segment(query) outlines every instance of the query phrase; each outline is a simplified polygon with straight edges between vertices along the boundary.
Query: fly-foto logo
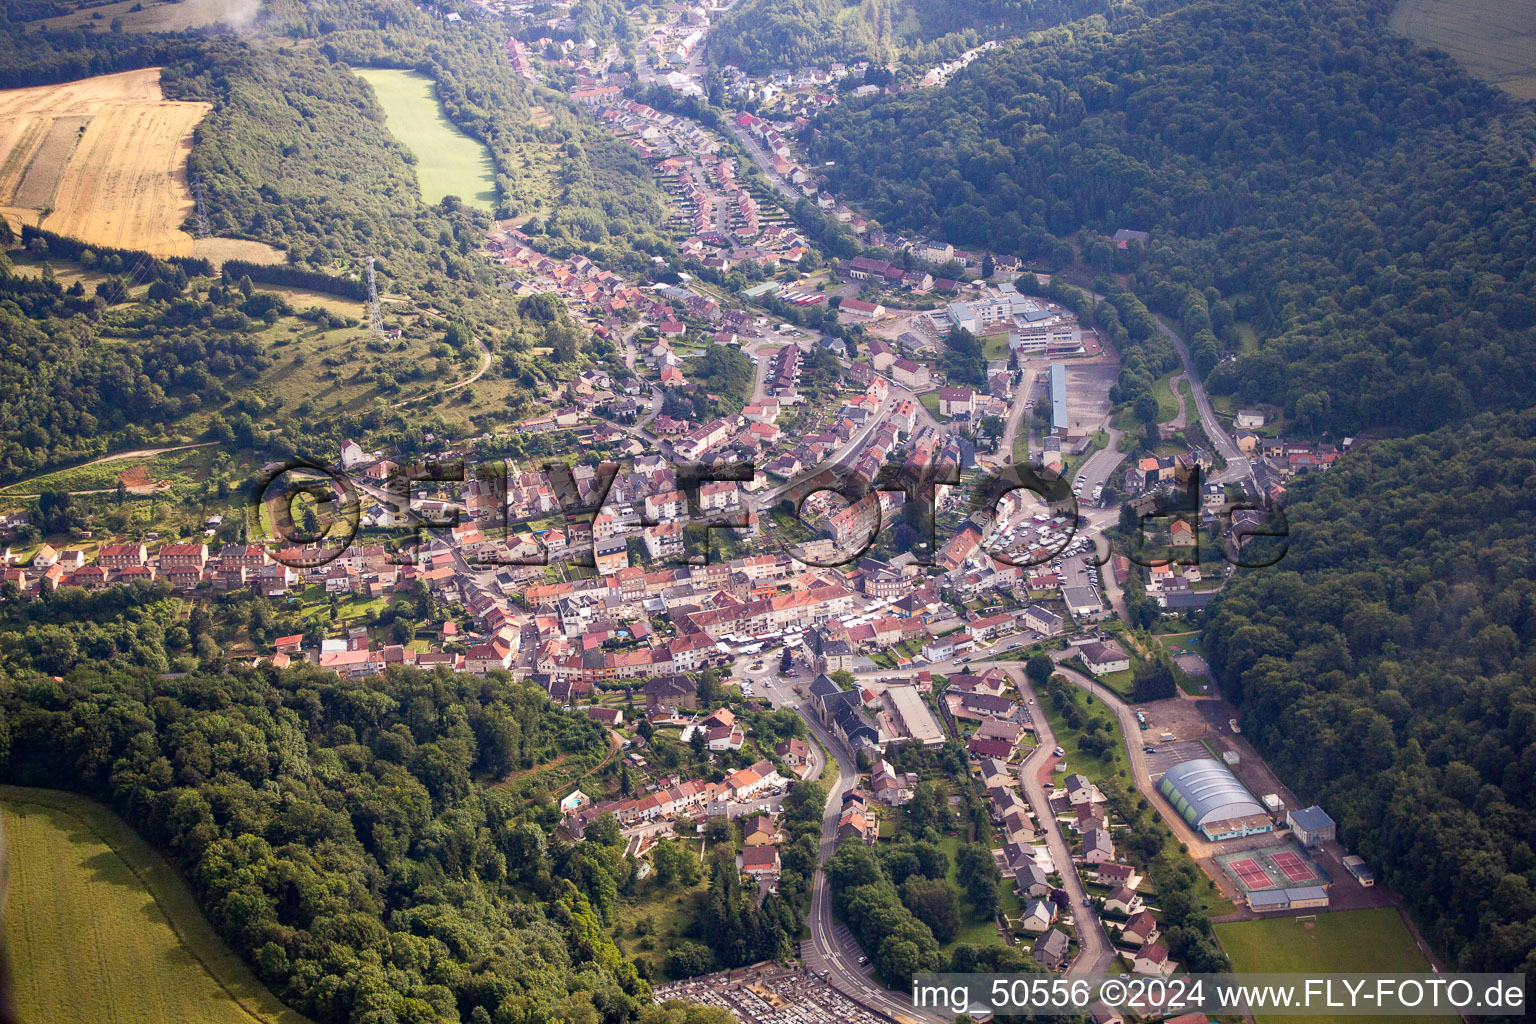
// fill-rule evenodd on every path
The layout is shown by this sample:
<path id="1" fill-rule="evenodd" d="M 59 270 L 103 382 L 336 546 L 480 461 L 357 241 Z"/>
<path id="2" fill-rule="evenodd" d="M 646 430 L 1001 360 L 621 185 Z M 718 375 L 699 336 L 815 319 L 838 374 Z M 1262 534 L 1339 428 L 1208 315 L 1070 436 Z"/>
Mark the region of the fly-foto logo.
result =
<path id="1" fill-rule="evenodd" d="M 631 531 L 660 530 L 681 534 L 670 558 L 680 564 L 707 564 L 713 532 L 747 530 L 758 514 L 771 548 L 804 565 L 819 567 L 847 566 L 867 554 L 890 523 L 887 508 L 898 508 L 908 555 L 917 565 L 934 565 L 943 548 L 938 533 L 940 494 L 960 494 L 958 526 L 942 539 L 946 544 L 960 528 L 979 531 L 977 547 L 999 564 L 1025 569 L 1048 564 L 1073 547 L 1086 520 L 1066 479 L 1025 466 L 963 476 L 955 466 L 914 468 L 910 463 L 888 463 L 872 477 L 858 468 L 835 464 L 805 472 L 759 495 L 745 488 L 760 478 L 752 461 L 707 465 L 688 463 L 671 466 L 668 486 L 681 500 L 637 503 L 622 525 Z M 550 519 L 544 512 L 520 520 L 509 512 L 509 468 L 506 462 L 425 461 L 394 467 L 379 480 L 360 481 L 338 468 L 298 458 L 270 464 L 247 498 L 247 522 L 277 562 L 299 568 L 325 565 L 355 543 L 381 545 L 398 564 L 414 564 L 431 536 L 454 536 L 472 523 L 478 541 L 465 560 L 472 568 L 551 564 L 552 559 L 595 568 L 601 539 L 592 526 L 605 510 L 622 466 L 611 460 L 586 467 L 585 474 L 557 459 L 541 466 L 542 481 L 564 523 L 558 552 L 548 542 L 549 530 L 525 528 Z M 1170 489 L 1141 496 L 1119 523 L 1123 553 L 1130 562 L 1147 567 L 1198 563 L 1201 536 L 1213 539 L 1220 557 L 1240 568 L 1274 565 L 1287 551 L 1288 524 L 1282 510 L 1239 501 L 1202 510 L 1199 466 Z M 1056 524 L 1048 540 L 1021 552 L 1007 545 L 1003 512 L 1023 508 L 1021 491 Z M 706 508 L 700 494 L 709 483 L 741 484 L 740 500 Z M 1102 536 L 1090 559 L 1101 566 L 1116 552 Z"/>

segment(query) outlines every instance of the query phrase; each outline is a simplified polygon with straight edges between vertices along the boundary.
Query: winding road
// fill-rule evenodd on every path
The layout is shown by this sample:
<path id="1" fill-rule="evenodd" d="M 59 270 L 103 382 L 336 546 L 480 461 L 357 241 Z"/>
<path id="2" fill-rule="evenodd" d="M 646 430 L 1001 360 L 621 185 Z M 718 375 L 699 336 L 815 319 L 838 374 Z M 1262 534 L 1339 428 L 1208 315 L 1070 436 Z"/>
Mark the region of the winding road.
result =
<path id="1" fill-rule="evenodd" d="M 1258 485 L 1251 462 L 1238 448 L 1234 439 L 1222 426 L 1211 404 L 1185 341 L 1159 317 L 1154 317 L 1159 330 L 1170 340 L 1180 358 L 1193 395 L 1201 424 L 1208 439 L 1227 462 L 1227 468 L 1210 478 L 1212 482 L 1241 481 L 1250 494 L 1258 494 Z"/>
<path id="2" fill-rule="evenodd" d="M 492 360 L 492 354 L 490 348 L 477 336 L 475 341 L 481 352 L 481 360 L 479 368 L 467 377 L 461 380 L 430 393 L 400 402 L 399 406 L 406 406 L 461 389 L 472 384 L 481 378 L 490 368 Z"/>
<path id="3" fill-rule="evenodd" d="M 857 767 L 843 743 L 831 735 L 793 693 L 793 684 L 770 671 L 760 677 L 766 694 L 775 706 L 792 708 L 798 712 L 822 747 L 834 757 L 838 773 L 833 777 L 822 771 L 829 787 L 818 854 L 818 866 L 812 882 L 811 908 L 805 921 L 811 937 L 801 943 L 801 954 L 808 968 L 823 975 L 835 987 L 864 1005 L 905 1024 L 938 1024 L 949 1019 L 937 1011 L 916 1008 L 904 992 L 884 989 L 872 976 L 872 967 L 858 963 L 864 953 L 853 939 L 836 924 L 824 864 L 836 852 L 843 794 L 856 785 Z"/>

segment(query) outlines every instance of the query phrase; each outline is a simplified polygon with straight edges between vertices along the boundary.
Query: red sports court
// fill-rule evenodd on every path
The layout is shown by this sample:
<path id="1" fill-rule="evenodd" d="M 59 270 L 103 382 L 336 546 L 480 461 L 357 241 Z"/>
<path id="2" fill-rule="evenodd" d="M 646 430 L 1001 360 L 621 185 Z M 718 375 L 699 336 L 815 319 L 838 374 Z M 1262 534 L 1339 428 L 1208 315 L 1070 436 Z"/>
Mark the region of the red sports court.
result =
<path id="1" fill-rule="evenodd" d="M 1231 860 L 1226 864 L 1226 868 L 1236 874 L 1246 889 L 1262 889 L 1272 887 L 1274 883 L 1256 859 L 1250 858 Z"/>
<path id="2" fill-rule="evenodd" d="M 1313 868 L 1299 855 L 1293 851 L 1286 850 L 1271 854 L 1271 859 L 1287 877 L 1289 881 L 1297 883 L 1312 881 L 1318 877 Z"/>

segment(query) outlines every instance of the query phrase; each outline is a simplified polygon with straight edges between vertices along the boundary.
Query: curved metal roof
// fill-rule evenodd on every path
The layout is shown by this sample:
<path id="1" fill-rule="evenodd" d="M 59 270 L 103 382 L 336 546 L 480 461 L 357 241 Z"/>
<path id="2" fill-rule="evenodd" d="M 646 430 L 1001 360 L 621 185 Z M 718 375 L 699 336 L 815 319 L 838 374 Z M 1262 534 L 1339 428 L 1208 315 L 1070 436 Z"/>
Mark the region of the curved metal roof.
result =
<path id="1" fill-rule="evenodd" d="M 1192 826 L 1199 827 L 1207 822 L 1265 813 L 1263 808 L 1223 763 L 1212 759 L 1199 759 L 1180 763 L 1168 771 L 1159 782 L 1159 790 Z"/>

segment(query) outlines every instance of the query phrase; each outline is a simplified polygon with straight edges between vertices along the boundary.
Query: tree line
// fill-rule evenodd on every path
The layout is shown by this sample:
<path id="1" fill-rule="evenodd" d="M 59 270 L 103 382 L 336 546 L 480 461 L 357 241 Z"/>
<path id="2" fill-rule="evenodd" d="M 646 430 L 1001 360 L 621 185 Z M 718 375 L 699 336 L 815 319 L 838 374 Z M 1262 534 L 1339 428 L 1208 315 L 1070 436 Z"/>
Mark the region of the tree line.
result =
<path id="1" fill-rule="evenodd" d="M 1210 611 L 1206 642 L 1224 694 L 1244 710 L 1244 731 L 1305 802 L 1318 802 L 1339 822 L 1340 840 L 1371 863 L 1382 882 L 1401 894 L 1428 939 L 1455 970 L 1531 971 L 1536 961 L 1536 725 L 1536 572 L 1529 538 L 1536 535 L 1536 506 L 1528 482 L 1536 466 L 1536 413 L 1482 417 L 1467 426 L 1369 446 L 1290 488 L 1285 557 L 1267 569 L 1237 575 Z"/>
<path id="2" fill-rule="evenodd" d="M 584 717 L 559 713 L 541 691 L 498 674 L 487 678 L 398 670 L 367 680 L 344 680 L 316 669 L 241 668 L 169 678 L 122 663 L 81 659 L 63 680 L 37 674 L 11 674 L 0 687 L 0 778 L 15 784 L 66 787 L 104 801 L 181 866 L 214 926 L 285 1002 L 318 1021 L 355 1023 L 565 1020 L 613 1024 L 641 1019 L 650 990 L 607 935 L 619 889 L 633 882 L 633 865 L 618 844 L 561 842 L 553 830 L 559 815 L 550 797 L 487 787 L 496 770 L 535 766 L 563 753 L 601 750 L 601 731 Z"/>
<path id="3" fill-rule="evenodd" d="M 1087 22 L 1033 38 L 973 64 L 947 86 L 827 110 L 807 139 L 817 160 L 833 161 L 832 184 L 885 224 L 1035 258 L 1081 231 L 1093 239 L 1125 226 L 1152 232 L 1146 247 L 1130 242 L 1131 290 L 1165 314 L 1206 326 L 1198 310 L 1183 308 L 1192 290 L 1206 302 L 1216 355 L 1237 355 L 1210 375 L 1211 389 L 1282 406 L 1318 432 L 1346 433 L 1368 428 L 1432 429 L 1483 408 L 1521 408 L 1532 391 L 1536 314 L 1529 250 L 1536 195 L 1528 161 L 1536 150 L 1536 111 L 1468 77 L 1446 55 L 1423 51 L 1390 31 L 1385 0 L 1307 0 L 1297 3 L 1201 0 L 1123 31 Z M 1257 349 L 1241 348 L 1234 322 L 1245 321 L 1264 341 Z"/>

